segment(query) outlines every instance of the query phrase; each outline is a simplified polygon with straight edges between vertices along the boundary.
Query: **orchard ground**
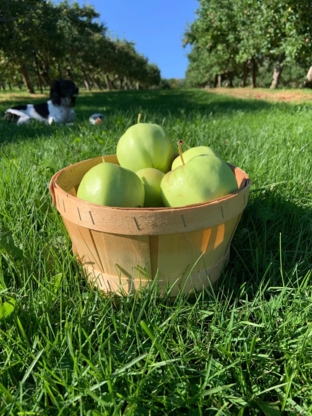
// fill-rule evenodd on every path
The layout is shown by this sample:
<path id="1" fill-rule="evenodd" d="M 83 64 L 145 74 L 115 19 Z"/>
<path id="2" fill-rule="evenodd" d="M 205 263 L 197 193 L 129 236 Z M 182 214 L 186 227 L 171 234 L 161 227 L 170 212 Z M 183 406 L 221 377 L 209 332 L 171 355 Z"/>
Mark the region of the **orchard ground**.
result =
<path id="1" fill-rule="evenodd" d="M 235 98 L 248 99 L 260 100 L 276 102 L 292 102 L 297 103 L 312 102 L 312 91 L 297 89 L 291 90 L 280 90 L 278 89 L 274 90 L 258 88 L 253 89 L 248 87 L 244 88 L 215 88 L 207 89 L 207 92 L 209 92 Z"/>
<path id="2" fill-rule="evenodd" d="M 204 89 L 209 93 L 221 95 L 241 99 L 262 100 L 272 102 L 312 103 L 312 90 L 306 89 L 276 89 L 274 90 L 262 88 L 252 88 L 248 87 L 244 88 L 228 88 L 223 87 L 219 88 L 210 88 Z M 0 92 L 0 102 L 13 101 L 15 100 L 20 101 L 21 99 L 40 100 L 46 99 L 47 95 L 38 93 L 34 95 L 30 94 L 25 91 L 14 90 L 14 92 L 7 91 L 5 92 Z M 89 94 L 102 93 L 106 91 L 92 90 Z M 81 92 L 88 94 L 84 89 L 82 87 Z M 47 89 L 45 93 L 49 93 Z"/>
<path id="3" fill-rule="evenodd" d="M 197 89 L 87 92 L 82 88 L 76 104 L 77 119 L 72 126 L 33 124 L 17 126 L 0 119 L 0 416 L 30 415 L 73 416 L 147 416 L 151 415 L 188 416 L 307 416 L 312 414 L 312 233 L 311 96 L 309 91 L 244 89 L 224 89 L 206 91 Z M 209 145 L 225 159 L 246 171 L 252 180 L 249 199 L 232 241 L 230 260 L 217 287 L 204 290 L 194 296 L 160 297 L 153 286 L 138 296 L 116 297 L 104 296 L 89 287 L 71 250 L 71 244 L 59 214 L 52 205 L 48 185 L 54 173 L 66 166 L 96 156 L 115 153 L 118 140 L 128 127 L 137 122 L 138 113 L 142 113 L 142 122 L 152 122 L 165 126 L 175 144 L 181 138 L 190 146 Z M 40 101 L 48 97 L 8 91 L 0 95 L 0 113 L 11 105 Z M 106 114 L 107 122 L 92 126 L 87 119 L 96 112 Z"/>

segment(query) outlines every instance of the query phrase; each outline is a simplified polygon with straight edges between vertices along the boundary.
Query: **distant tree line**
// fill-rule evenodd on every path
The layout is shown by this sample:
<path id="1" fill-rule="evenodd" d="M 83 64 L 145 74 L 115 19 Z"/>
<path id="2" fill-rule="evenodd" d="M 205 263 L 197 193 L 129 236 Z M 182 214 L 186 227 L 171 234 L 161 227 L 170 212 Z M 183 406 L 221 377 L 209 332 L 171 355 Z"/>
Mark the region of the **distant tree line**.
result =
<path id="1" fill-rule="evenodd" d="M 198 0 L 199 4 L 195 20 L 186 31 L 184 43 L 192 46 L 188 58 L 189 62 L 186 74 L 186 84 L 194 86 L 239 86 L 244 87 L 248 85 L 255 87 L 259 85 L 276 89 L 281 81 L 288 86 L 303 86 L 312 87 L 312 81 L 312 53 L 312 27 L 311 23 L 312 9 L 311 0 L 241 0 L 237 1 L 219 0 Z"/>
<path id="2" fill-rule="evenodd" d="M 29 93 L 35 93 L 36 87 L 42 92 L 44 88 L 49 87 L 53 79 L 62 78 L 71 79 L 78 83 L 83 83 L 89 91 L 92 87 L 99 89 L 106 88 L 110 89 L 125 88 L 149 88 L 159 84 L 161 79 L 159 68 L 154 64 L 150 64 L 147 58 L 137 52 L 133 43 L 126 40 L 113 39 L 107 35 L 108 28 L 98 20 L 100 16 L 91 5 L 80 6 L 76 1 L 72 3 L 66 0 L 56 4 L 50 1 L 42 0 L 0 0 L 0 85 L 3 89 L 7 86 L 26 86 Z"/>

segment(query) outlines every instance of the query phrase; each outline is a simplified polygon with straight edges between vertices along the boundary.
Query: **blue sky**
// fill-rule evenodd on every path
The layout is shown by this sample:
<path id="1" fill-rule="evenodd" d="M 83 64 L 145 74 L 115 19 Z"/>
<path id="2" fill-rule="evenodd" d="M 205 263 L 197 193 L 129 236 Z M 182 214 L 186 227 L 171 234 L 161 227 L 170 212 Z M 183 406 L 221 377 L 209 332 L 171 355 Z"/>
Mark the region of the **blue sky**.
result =
<path id="1" fill-rule="evenodd" d="M 141 54 L 147 57 L 150 63 L 155 63 L 160 69 L 162 78 L 184 78 L 188 63 L 186 55 L 189 51 L 189 48 L 183 48 L 182 44 L 183 36 L 188 24 L 191 24 L 195 19 L 195 12 L 198 8 L 199 4 L 197 0 L 112 0 L 108 1 L 102 0 L 78 0 L 78 3 L 82 5 L 87 3 L 93 5 L 96 11 L 101 15 L 100 19 L 108 28 L 111 36 L 134 42 L 136 50 Z"/>

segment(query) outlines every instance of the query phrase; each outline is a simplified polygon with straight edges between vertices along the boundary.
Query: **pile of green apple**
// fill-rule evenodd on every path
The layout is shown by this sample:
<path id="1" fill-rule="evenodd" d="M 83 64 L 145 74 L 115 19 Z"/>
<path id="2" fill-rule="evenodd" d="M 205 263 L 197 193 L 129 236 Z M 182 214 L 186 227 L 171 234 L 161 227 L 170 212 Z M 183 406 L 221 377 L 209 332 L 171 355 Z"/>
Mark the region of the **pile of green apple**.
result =
<path id="1" fill-rule="evenodd" d="M 236 179 L 232 170 L 219 154 L 207 146 L 199 146 L 190 148 L 183 153 L 182 149 L 183 141 L 179 140 L 178 145 L 179 155 L 175 157 L 175 151 L 173 143 L 169 135 L 162 126 L 150 123 L 140 123 L 140 116 L 138 123 L 130 127 L 120 138 L 117 144 L 116 153 L 119 164 L 109 163 L 104 161 L 93 167 L 83 176 L 77 192 L 77 197 L 86 201 L 100 205 L 118 207 L 180 207 L 193 204 L 208 202 L 235 192 L 238 188 Z"/>

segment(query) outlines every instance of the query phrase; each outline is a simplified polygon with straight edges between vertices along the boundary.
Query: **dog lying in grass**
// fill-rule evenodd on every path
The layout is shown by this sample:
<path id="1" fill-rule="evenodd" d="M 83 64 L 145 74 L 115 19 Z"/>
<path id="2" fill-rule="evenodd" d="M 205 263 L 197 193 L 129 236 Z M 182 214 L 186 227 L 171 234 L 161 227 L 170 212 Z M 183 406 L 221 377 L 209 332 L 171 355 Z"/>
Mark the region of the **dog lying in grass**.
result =
<path id="1" fill-rule="evenodd" d="M 46 102 L 36 104 L 18 105 L 6 110 L 4 114 L 4 118 L 9 121 L 15 121 L 18 125 L 26 123 L 33 119 L 49 124 L 56 123 L 62 123 L 66 124 L 74 122 L 75 114 L 73 107 L 75 106 L 76 98 L 79 92 L 79 88 L 70 80 L 58 80 L 53 82 L 50 91 L 50 99 Z"/>

